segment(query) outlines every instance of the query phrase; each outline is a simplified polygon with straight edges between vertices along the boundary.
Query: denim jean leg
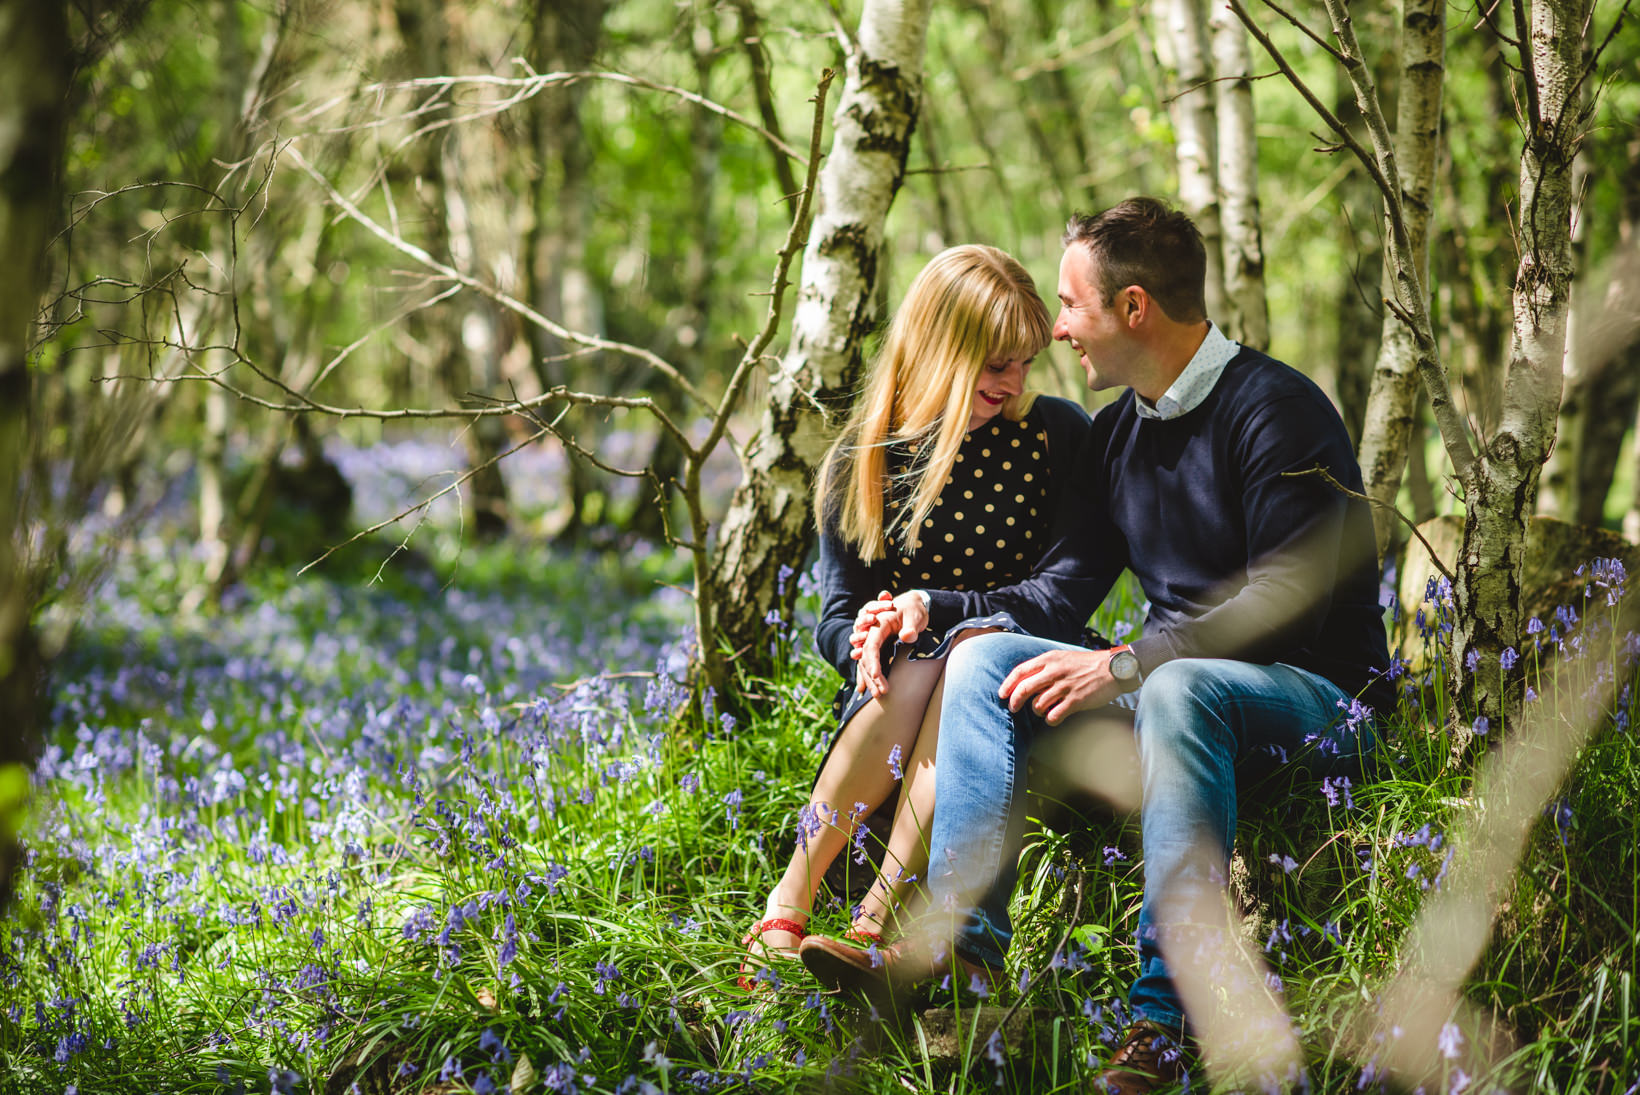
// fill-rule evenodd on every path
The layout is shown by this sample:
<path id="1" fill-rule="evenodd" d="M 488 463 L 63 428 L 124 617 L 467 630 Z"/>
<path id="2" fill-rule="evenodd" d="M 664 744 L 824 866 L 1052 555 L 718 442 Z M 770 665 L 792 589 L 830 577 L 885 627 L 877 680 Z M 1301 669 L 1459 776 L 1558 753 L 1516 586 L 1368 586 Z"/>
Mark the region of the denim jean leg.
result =
<path id="1" fill-rule="evenodd" d="M 1012 937 L 1007 906 L 1016 875 L 1025 790 L 1025 764 L 1031 744 L 1045 723 L 1029 709 L 1013 714 L 998 694 L 1001 683 L 1016 665 L 1050 649 L 1081 649 L 1017 633 L 980 634 L 956 647 L 947 663 L 936 768 L 936 807 L 930 834 L 929 879 L 932 917 L 952 916 L 954 945 L 967 956 L 1000 967 Z"/>
<path id="2" fill-rule="evenodd" d="M 1183 659 L 1162 665 L 1149 675 L 1139 693 L 1136 722 L 1143 786 L 1141 817 L 1145 886 L 1138 927 L 1140 973 L 1129 994 L 1131 1012 L 1172 1029 L 1184 1022 L 1183 1007 L 1165 956 L 1169 932 L 1183 946 L 1184 932 L 1194 923 L 1216 928 L 1237 819 L 1236 768 L 1254 755 L 1296 759 L 1317 734 L 1338 741 L 1340 689 L 1315 674 L 1284 665 L 1265 666 L 1220 659 Z M 1359 746 L 1371 749 L 1370 728 Z"/>

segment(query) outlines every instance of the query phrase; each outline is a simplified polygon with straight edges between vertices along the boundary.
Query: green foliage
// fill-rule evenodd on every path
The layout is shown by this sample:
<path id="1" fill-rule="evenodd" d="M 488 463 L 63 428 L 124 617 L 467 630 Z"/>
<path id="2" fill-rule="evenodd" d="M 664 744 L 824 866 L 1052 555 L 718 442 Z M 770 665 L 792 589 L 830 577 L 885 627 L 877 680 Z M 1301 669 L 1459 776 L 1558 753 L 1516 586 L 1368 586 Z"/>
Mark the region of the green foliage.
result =
<path id="1" fill-rule="evenodd" d="M 1014 902 L 1019 930 L 1001 1003 L 1048 1010 L 1038 1054 L 1000 1058 L 976 1028 L 973 999 L 957 996 L 958 1065 L 930 1054 L 927 1030 L 880 1025 L 821 994 L 800 966 L 777 960 L 767 990 L 750 997 L 734 987 L 742 934 L 780 867 L 828 724 L 832 673 L 808 652 L 805 631 L 788 631 L 781 675 L 747 687 L 764 699 L 742 724 L 684 706 L 677 641 L 687 610 L 659 553 L 629 561 L 487 549 L 466 554 L 457 573 L 362 587 L 345 572 L 299 582 L 258 580 L 208 626 L 175 618 L 160 551 L 125 564 L 61 669 L 50 749 L 40 770 L 19 899 L 0 936 L 0 1062 L 18 1092 L 312 1090 L 357 1076 L 362 1090 L 645 1090 L 901 1090 L 1078 1090 L 1114 1039 L 1133 960 L 1143 861 L 1135 827 L 1096 806 L 1040 802 Z M 1558 798 L 1534 829 L 1464 999 L 1494 1017 L 1495 1030 L 1468 1026 L 1438 1085 L 1620 1091 L 1640 1072 L 1640 1014 L 1635 1008 L 1640 771 L 1632 681 L 1614 705 L 1612 671 L 1634 639 L 1610 633 L 1603 605 L 1586 604 L 1580 625 L 1556 629 L 1571 667 L 1535 702 L 1600 725 Z M 1253 933 L 1304 1044 L 1315 1090 L 1356 1091 L 1377 1032 L 1390 1037 L 1395 1017 L 1374 1015 L 1372 989 L 1396 969 L 1410 922 L 1446 881 L 1449 827 L 1472 806 L 1470 776 L 1425 700 L 1445 694 L 1439 680 L 1408 682 L 1376 778 L 1347 788 L 1277 780 L 1249 796 L 1239 838 Z M 849 913 L 833 898 L 816 909 L 815 930 L 842 931 Z M 1108 632 L 1137 611 L 1130 591 L 1100 621 Z M 660 676 L 587 675 L 658 664 Z"/>

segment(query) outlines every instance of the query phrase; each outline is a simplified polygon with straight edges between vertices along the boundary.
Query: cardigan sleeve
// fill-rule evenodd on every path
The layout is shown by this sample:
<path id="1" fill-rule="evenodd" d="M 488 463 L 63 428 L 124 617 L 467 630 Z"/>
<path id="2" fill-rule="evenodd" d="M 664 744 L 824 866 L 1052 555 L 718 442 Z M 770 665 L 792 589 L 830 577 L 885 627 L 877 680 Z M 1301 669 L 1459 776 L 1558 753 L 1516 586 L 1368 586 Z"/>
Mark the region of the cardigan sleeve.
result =
<path id="1" fill-rule="evenodd" d="M 820 655 L 833 665 L 846 682 L 854 679 L 854 667 L 849 640 L 855 617 L 862 606 L 889 586 L 889 565 L 886 557 L 869 564 L 861 559 L 858 551 L 844 540 L 830 515 L 825 515 L 822 522 L 819 547 L 819 573 L 822 599 L 820 617 L 815 632 L 815 645 Z"/>

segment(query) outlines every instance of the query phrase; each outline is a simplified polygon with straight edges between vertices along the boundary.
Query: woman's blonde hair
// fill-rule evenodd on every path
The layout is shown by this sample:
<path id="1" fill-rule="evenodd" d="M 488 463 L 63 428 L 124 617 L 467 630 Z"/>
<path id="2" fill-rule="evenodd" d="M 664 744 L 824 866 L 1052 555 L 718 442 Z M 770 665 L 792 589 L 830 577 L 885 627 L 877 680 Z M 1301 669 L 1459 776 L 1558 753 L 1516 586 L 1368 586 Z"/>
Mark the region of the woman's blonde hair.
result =
<path id="1" fill-rule="evenodd" d="M 970 419 L 976 385 L 987 362 L 1031 358 L 1051 341 L 1053 324 L 1029 274 L 1019 262 L 999 249 L 981 244 L 949 248 L 931 260 L 914 280 L 893 320 L 844 429 L 827 454 L 817 486 L 817 517 L 822 525 L 829 520 L 866 563 L 883 557 L 885 538 L 894 537 L 908 554 L 916 550 L 921 530 L 953 466 Z M 885 503 L 889 493 L 887 449 L 892 445 L 917 446 L 895 495 L 903 501 L 891 519 L 885 521 Z M 1005 401 L 1000 413 L 1012 421 L 1024 417 L 1036 393 L 1024 392 Z"/>

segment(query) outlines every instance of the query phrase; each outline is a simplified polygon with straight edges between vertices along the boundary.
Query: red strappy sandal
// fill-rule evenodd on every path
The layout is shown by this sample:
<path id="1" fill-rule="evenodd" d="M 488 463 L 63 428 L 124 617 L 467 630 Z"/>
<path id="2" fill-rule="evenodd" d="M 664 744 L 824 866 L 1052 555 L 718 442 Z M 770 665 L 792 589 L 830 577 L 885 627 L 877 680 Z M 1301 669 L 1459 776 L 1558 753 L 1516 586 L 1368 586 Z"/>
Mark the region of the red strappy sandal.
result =
<path id="1" fill-rule="evenodd" d="M 800 943 L 807 935 L 805 927 L 790 919 L 779 917 L 771 917 L 760 921 L 753 925 L 741 941 L 742 949 L 748 949 L 767 930 L 780 930 L 795 935 Z M 749 992 L 757 991 L 755 972 L 749 976 L 743 960 L 736 984 L 743 990 Z"/>

